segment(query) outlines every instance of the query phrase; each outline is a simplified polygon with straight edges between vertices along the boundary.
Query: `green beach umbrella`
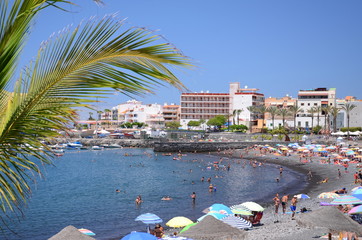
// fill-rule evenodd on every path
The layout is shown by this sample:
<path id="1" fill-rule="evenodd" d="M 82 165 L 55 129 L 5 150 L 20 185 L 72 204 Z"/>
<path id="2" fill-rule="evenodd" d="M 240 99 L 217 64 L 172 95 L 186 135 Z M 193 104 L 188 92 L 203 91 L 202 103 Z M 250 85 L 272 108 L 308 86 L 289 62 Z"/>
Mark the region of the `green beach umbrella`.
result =
<path id="1" fill-rule="evenodd" d="M 186 231 L 191 227 L 199 223 L 195 222 L 190 224 L 189 224 L 183 228 L 180 232 L 181 233 Z"/>

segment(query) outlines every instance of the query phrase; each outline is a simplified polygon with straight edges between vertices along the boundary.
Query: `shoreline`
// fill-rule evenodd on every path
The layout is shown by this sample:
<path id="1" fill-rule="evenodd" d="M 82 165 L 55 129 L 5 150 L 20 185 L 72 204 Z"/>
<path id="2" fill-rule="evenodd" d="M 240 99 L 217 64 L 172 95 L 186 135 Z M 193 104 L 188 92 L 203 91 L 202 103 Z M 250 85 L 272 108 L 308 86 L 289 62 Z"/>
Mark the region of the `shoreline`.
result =
<path id="1" fill-rule="evenodd" d="M 311 162 L 305 163 L 301 163 L 298 155 L 287 156 L 276 156 L 272 154 L 260 155 L 257 150 L 252 150 L 246 155 L 243 149 L 234 150 L 233 157 L 240 158 L 240 154 L 243 154 L 242 159 L 268 163 L 282 166 L 307 176 L 308 171 L 311 170 L 313 175 L 310 181 L 306 177 L 306 185 L 300 193 L 307 194 L 311 199 L 300 199 L 297 205 L 297 210 L 303 207 L 313 210 L 321 209 L 320 202 L 331 201 L 327 199 L 317 199 L 319 193 L 332 191 L 346 187 L 349 193 L 352 188 L 359 185 L 353 183 L 353 174 L 355 171 L 355 164 L 350 164 L 349 173 L 345 173 L 343 167 L 339 165 L 329 164 L 324 164 L 320 163 L 321 157 L 313 157 Z M 264 201 L 265 210 L 262 220 L 263 225 L 256 227 L 249 231 L 245 239 L 302 239 L 315 239 L 315 236 L 320 236 L 328 233 L 328 229 L 318 228 L 302 227 L 292 220 L 289 214 L 284 215 L 280 214 L 281 210 L 281 205 L 279 208 L 279 214 L 274 214 L 274 205 L 270 198 L 270 202 Z M 318 184 L 318 182 L 325 178 L 329 178 L 327 183 Z M 338 168 L 342 173 L 341 178 L 338 178 Z M 289 202 L 286 210 L 289 211 Z M 274 223 L 277 219 L 279 223 Z M 298 213 L 295 217 L 298 218 Z M 288 191 L 286 193 L 292 193 Z"/>

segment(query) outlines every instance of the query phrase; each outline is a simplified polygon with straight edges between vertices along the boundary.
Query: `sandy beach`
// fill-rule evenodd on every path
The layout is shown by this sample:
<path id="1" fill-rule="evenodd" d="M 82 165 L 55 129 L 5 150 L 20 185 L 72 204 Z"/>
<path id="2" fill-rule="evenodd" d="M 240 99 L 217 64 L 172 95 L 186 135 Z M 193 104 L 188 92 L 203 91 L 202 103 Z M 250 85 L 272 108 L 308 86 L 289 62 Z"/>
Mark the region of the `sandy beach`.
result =
<path id="1" fill-rule="evenodd" d="M 301 162 L 298 154 L 294 153 L 290 156 L 275 155 L 270 153 L 262 154 L 257 150 L 252 150 L 247 153 L 243 150 L 237 150 L 233 153 L 234 157 L 239 157 L 241 153 L 244 159 L 253 160 L 277 164 L 307 174 L 310 169 L 313 175 L 303 193 L 308 195 L 311 199 L 299 199 L 297 206 L 297 212 L 303 207 L 314 211 L 327 206 L 321 206 L 319 202 L 329 202 L 332 200 L 324 199 L 318 199 L 317 197 L 320 193 L 334 191 L 338 189 L 345 188 L 350 192 L 352 188 L 359 185 L 354 184 L 353 174 L 356 172 L 356 163 L 351 163 L 346 174 L 343 166 L 339 165 L 324 163 L 321 162 L 322 158 L 316 156 L 312 157 L 312 162 Z M 274 212 L 274 207 L 272 203 L 272 199 L 270 199 L 270 205 L 266 206 L 262 220 L 262 226 L 258 226 L 248 231 L 246 239 L 315 239 L 328 233 L 328 229 L 324 228 L 310 227 L 301 226 L 298 222 L 298 218 L 303 214 L 308 213 L 297 213 L 293 221 L 290 214 L 283 215 L 280 207 L 277 216 Z M 329 179 L 327 183 L 317 183 L 326 178 Z M 286 211 L 290 211 L 289 207 L 291 195 Z M 338 168 L 341 172 L 341 177 L 339 177 Z M 278 193 L 282 196 L 284 193 Z"/>

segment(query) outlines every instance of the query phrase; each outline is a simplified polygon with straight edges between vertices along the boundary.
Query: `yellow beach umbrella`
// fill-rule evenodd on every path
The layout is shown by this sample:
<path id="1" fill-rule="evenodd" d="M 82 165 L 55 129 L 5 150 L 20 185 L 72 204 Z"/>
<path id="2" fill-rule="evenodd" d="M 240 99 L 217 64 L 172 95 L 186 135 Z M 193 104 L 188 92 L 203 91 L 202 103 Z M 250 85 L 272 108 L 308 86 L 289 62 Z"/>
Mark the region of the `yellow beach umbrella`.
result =
<path id="1" fill-rule="evenodd" d="M 189 219 L 185 217 L 179 216 L 177 217 L 175 217 L 170 220 L 165 224 L 170 227 L 177 228 L 184 227 L 192 223 L 194 223 Z"/>

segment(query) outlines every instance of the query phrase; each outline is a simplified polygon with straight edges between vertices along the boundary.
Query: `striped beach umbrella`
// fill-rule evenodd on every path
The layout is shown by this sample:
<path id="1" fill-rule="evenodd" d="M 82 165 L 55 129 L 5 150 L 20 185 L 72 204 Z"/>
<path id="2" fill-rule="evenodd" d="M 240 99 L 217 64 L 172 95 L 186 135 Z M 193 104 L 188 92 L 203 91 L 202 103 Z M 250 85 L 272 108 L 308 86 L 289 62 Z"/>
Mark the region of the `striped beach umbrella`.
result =
<path id="1" fill-rule="evenodd" d="M 142 214 L 138 216 L 135 220 L 136 221 L 141 221 L 146 224 L 154 224 L 161 223 L 163 220 L 159 217 L 156 215 L 152 213 L 144 213 L 146 214 Z"/>
<path id="2" fill-rule="evenodd" d="M 252 227 L 252 223 L 242 218 L 236 217 L 232 215 L 230 215 L 220 220 L 227 224 L 233 227 L 241 229 L 250 228 Z"/>
<path id="3" fill-rule="evenodd" d="M 90 236 L 94 236 L 97 235 L 93 232 L 89 230 L 84 228 L 77 229 L 80 231 L 80 232 L 86 235 Z"/>
<path id="4" fill-rule="evenodd" d="M 324 192 L 320 194 L 319 193 L 318 198 L 324 199 L 328 198 L 332 198 L 334 199 L 339 197 L 341 196 L 333 192 Z"/>
<path id="5" fill-rule="evenodd" d="M 362 212 L 362 205 L 359 205 L 354 207 L 347 213 L 352 214 L 361 214 Z"/>
<path id="6" fill-rule="evenodd" d="M 338 205 L 343 204 L 341 205 L 348 204 L 362 204 L 362 200 L 350 195 L 344 195 L 334 199 L 331 203 L 333 205 Z"/>

